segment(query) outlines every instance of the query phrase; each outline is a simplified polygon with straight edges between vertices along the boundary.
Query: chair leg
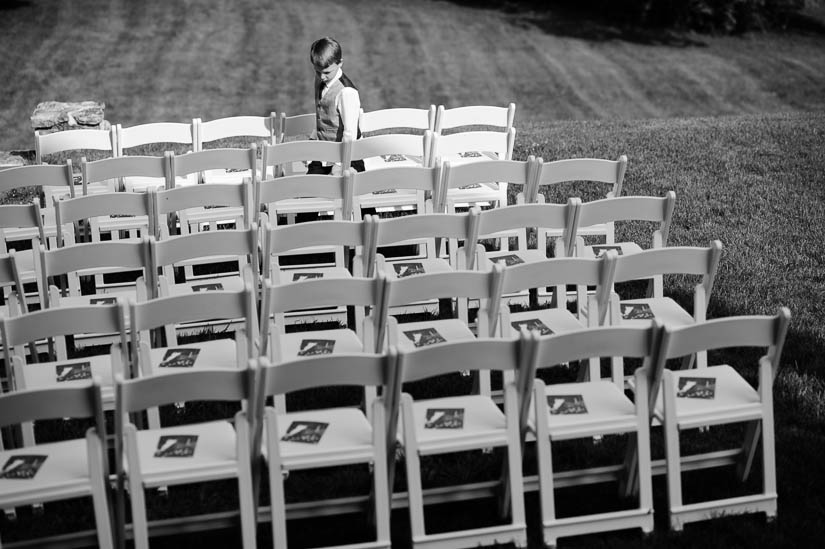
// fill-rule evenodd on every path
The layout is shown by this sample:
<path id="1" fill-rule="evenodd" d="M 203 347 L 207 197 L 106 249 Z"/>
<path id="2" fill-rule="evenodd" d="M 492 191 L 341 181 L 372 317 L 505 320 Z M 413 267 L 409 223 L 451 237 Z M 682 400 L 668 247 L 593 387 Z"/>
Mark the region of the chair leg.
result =
<path id="1" fill-rule="evenodd" d="M 676 531 L 681 531 L 683 527 L 681 519 L 674 513 L 674 509 L 680 508 L 682 504 L 681 471 L 680 440 L 675 411 L 675 398 L 674 381 L 670 372 L 665 370 L 662 387 L 665 410 L 663 428 L 665 443 L 666 466 L 669 506 L 671 516 L 670 520 L 671 528 Z"/>
<path id="2" fill-rule="evenodd" d="M 422 487 L 422 483 L 420 473 L 420 458 L 417 451 L 413 452 L 408 450 L 405 455 L 409 503 L 410 524 L 412 536 L 414 540 L 422 537 L 426 535 L 424 520 L 424 505 Z"/>
<path id="3" fill-rule="evenodd" d="M 256 549 L 257 517 L 255 495 L 252 485 L 252 478 L 251 461 L 248 452 L 242 452 L 238 451 L 238 480 L 239 502 L 243 545 L 244 549 Z M 239 439 L 243 440 L 242 445 L 248 448 L 248 433 Z M 246 429 L 245 422 L 238 425 L 237 429 Z"/>
<path id="4" fill-rule="evenodd" d="M 98 544 L 103 549 L 113 549 L 114 545 L 112 522 L 112 515 L 110 511 L 110 492 L 107 478 L 104 478 L 104 469 L 102 461 L 103 455 L 103 449 L 97 435 L 90 431 L 87 435 L 87 446 L 89 450 L 89 460 L 91 479 L 92 496 Z"/>
<path id="5" fill-rule="evenodd" d="M 746 428 L 745 435 L 742 447 L 742 453 L 737 464 L 737 475 L 741 482 L 745 482 L 748 478 L 750 474 L 758 445 L 759 438 L 761 433 L 761 421 L 751 421 L 746 424 Z"/>

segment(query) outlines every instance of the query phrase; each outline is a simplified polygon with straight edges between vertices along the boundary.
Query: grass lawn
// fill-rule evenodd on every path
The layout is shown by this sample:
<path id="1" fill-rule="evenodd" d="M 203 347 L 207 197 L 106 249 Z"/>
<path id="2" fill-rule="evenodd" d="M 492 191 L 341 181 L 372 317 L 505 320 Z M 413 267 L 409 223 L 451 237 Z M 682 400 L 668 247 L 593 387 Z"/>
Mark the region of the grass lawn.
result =
<path id="1" fill-rule="evenodd" d="M 0 150 L 34 148 L 28 116 L 39 101 L 97 99 L 107 103 L 106 119 L 123 125 L 281 111 L 310 112 L 312 75 L 305 55 L 312 40 L 329 33 L 344 44 L 347 72 L 361 88 L 365 110 L 396 106 L 518 103 L 516 159 L 535 153 L 547 161 L 578 156 L 629 157 L 625 195 L 677 193 L 671 245 L 706 245 L 714 238 L 724 242 L 723 258 L 708 317 L 743 314 L 773 314 L 781 304 L 790 307 L 793 316 L 775 392 L 779 518 L 769 525 L 760 516 L 723 519 L 688 526 L 682 535 L 666 533 L 664 483 L 655 479 L 658 532 L 648 540 L 629 532 L 561 540 L 563 546 L 686 547 L 820 546 L 825 530 L 825 390 L 825 215 L 825 33 L 820 23 L 784 34 L 758 33 L 737 37 L 629 33 L 604 24 L 576 22 L 561 14 L 471 7 L 472 2 L 439 0 L 389 0 L 385 2 L 316 0 L 269 2 L 203 0 L 197 3 L 112 0 L 15 0 L 1 4 L 0 63 Z M 0 527 L 5 543 L 89 525 L 88 507 L 71 503 L 38 517 L 24 510 L 15 524 L 0 516 Z M 209 532 L 182 539 L 158 539 L 153 547 L 189 545 L 230 546 L 238 542 L 236 533 Z M 233 509 L 233 501 L 208 488 L 181 495 L 185 502 L 199 501 L 203 509 Z M 689 306 L 689 285 L 684 279 L 665 280 L 668 293 Z M 577 491 L 564 499 L 574 504 L 613 497 L 597 489 Z M 699 496 L 728 481 L 728 469 L 698 483 Z M 649 228 L 641 224 L 619 227 L 617 237 L 642 237 Z M 404 512 L 396 512 L 396 542 L 400 548 L 407 536 Z M 441 511 L 452 517 L 482 513 L 473 505 Z M 531 528 L 538 518 L 535 495 L 527 497 Z M 812 14 L 825 21 L 822 1 L 811 1 Z M 157 509 L 164 514 L 172 504 L 155 498 Z M 592 189 L 565 189 L 593 199 Z M 312 520 L 303 529 L 319 530 Z"/>

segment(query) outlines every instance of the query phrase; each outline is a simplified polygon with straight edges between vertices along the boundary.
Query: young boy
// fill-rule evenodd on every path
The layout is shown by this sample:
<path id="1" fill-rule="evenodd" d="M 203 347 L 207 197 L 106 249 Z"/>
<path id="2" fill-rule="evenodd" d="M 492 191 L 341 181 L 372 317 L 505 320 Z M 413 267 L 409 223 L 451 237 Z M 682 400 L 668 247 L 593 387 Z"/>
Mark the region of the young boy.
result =
<path id="1" fill-rule="evenodd" d="M 317 139 L 328 141 L 341 141 L 345 138 L 354 140 L 361 137 L 358 121 L 360 110 L 360 97 L 357 89 L 352 82 L 342 71 L 342 50 L 340 44 L 333 38 L 326 37 L 318 39 L 311 45 L 310 57 L 315 73 L 315 96 Z M 308 166 L 308 174 L 331 174 L 332 167 L 313 160 Z M 364 171 L 364 160 L 355 160 L 350 165 L 357 171 Z"/>

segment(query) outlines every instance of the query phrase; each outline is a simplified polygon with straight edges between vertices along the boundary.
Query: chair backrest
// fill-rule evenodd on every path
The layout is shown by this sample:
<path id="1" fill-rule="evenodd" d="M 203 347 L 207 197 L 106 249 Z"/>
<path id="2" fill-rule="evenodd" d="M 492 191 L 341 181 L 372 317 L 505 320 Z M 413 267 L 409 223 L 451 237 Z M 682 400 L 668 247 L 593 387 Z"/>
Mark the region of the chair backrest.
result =
<path id="1" fill-rule="evenodd" d="M 177 214 L 192 208 L 220 208 L 224 207 L 239 208 L 242 213 L 236 228 L 247 230 L 252 222 L 251 218 L 253 205 L 253 188 L 251 182 L 244 182 L 239 184 L 221 183 L 215 183 L 177 187 L 158 190 L 151 189 L 149 194 L 153 203 L 153 208 L 155 236 L 159 239 L 164 239 L 170 237 L 170 214 Z M 179 215 L 179 234 L 185 235 L 191 232 L 185 215 Z"/>
<path id="2" fill-rule="evenodd" d="M 474 126 L 481 125 L 503 127 L 505 132 L 514 127 L 516 105 L 511 103 L 506 107 L 502 107 L 486 105 L 466 106 L 447 109 L 443 105 L 439 105 L 436 115 L 435 131 L 440 133 L 444 130 L 468 126 Z"/>
<path id="3" fill-rule="evenodd" d="M 387 130 L 412 129 L 424 131 L 435 129 L 436 105 L 430 105 L 428 109 L 410 108 L 387 108 L 366 112 L 361 108 L 359 119 L 359 129 L 363 132 L 379 132 Z"/>
<path id="4" fill-rule="evenodd" d="M 156 178 L 165 180 L 165 186 L 171 185 L 170 168 L 168 155 L 158 156 L 126 156 L 104 159 L 90 162 L 86 160 L 80 164 L 83 176 L 83 195 L 88 194 L 88 185 L 92 183 L 103 182 L 120 179 L 124 177 L 145 177 Z"/>
<path id="5" fill-rule="evenodd" d="M 316 112 L 287 116 L 285 112 L 281 112 L 279 116 L 279 122 L 278 131 L 276 135 L 276 143 L 283 143 L 297 137 L 304 139 L 311 139 L 315 137 L 317 126 Z"/>
<path id="6" fill-rule="evenodd" d="M 114 303 L 98 305 L 70 306 L 48 309 L 44 309 L 13 317 L 0 318 L 0 328 L 7 365 L 22 366 L 26 359 L 21 346 L 40 340 L 56 338 L 56 360 L 64 360 L 68 358 L 68 350 L 63 336 L 70 335 L 104 333 L 120 333 L 120 352 L 122 361 L 126 359 L 127 348 L 125 335 L 126 315 L 125 305 L 117 298 Z M 19 381 L 23 380 L 14 376 Z"/>
<path id="7" fill-rule="evenodd" d="M 442 135 L 436 133 L 433 139 L 431 152 L 429 157 L 432 162 L 437 162 L 439 158 L 445 159 L 446 157 L 458 155 L 459 159 L 466 159 L 470 161 L 480 161 L 485 159 L 512 160 L 516 131 L 514 127 L 505 132 L 483 131 L 473 131 Z M 452 162 L 458 162 L 455 158 Z"/>
<path id="8" fill-rule="evenodd" d="M 504 269 L 503 293 L 507 294 L 530 288 L 555 287 L 557 299 L 556 307 L 563 308 L 567 306 L 566 293 L 566 286 L 572 284 L 577 286 L 577 311 L 581 314 L 586 298 L 586 287 L 596 286 L 596 293 L 588 309 L 589 315 L 595 315 L 593 308 L 606 301 L 612 287 L 617 254 L 610 252 L 596 259 L 586 258 L 553 258 L 535 262 L 530 262 L 509 266 Z M 603 324 L 607 310 L 598 310 L 598 322 Z"/>
<path id="9" fill-rule="evenodd" d="M 362 214 L 358 198 L 375 193 L 392 190 L 414 190 L 429 193 L 432 198 L 434 212 L 444 213 L 436 204 L 441 193 L 442 167 L 406 166 L 398 166 L 352 173 L 353 212 L 357 216 Z"/>
<path id="10" fill-rule="evenodd" d="M 291 175 L 258 181 L 255 193 L 255 212 L 260 212 L 261 208 L 266 208 L 271 222 L 276 223 L 279 201 L 306 198 L 322 198 L 341 202 L 341 216 L 346 220 L 352 219 L 352 170 L 347 169 L 340 175 L 323 175 L 311 174 Z"/>
<path id="11" fill-rule="evenodd" d="M 614 282 L 620 282 L 666 274 L 702 275 L 702 281 L 697 287 L 697 291 L 703 293 L 703 301 L 704 307 L 708 304 L 721 257 L 722 245 L 720 241 L 714 240 L 708 248 L 696 247 L 672 247 L 651 249 L 628 255 L 617 257 Z M 658 284 L 654 283 L 653 297 L 663 297 L 663 288 Z"/>
<path id="12" fill-rule="evenodd" d="M 775 316 L 737 316 L 711 320 L 686 326 L 665 326 L 662 342 L 662 353 L 659 360 L 663 361 L 698 353 L 697 368 L 707 367 L 706 356 L 702 351 L 717 349 L 749 347 L 764 347 L 768 349 L 762 360 L 769 364 L 773 380 L 778 372 L 781 355 L 790 321 L 791 314 L 789 308 L 781 307 Z"/>
<path id="13" fill-rule="evenodd" d="M 129 223 L 129 228 L 136 227 L 145 228 L 148 235 L 154 235 L 155 231 L 152 199 L 149 193 L 134 193 L 108 192 L 99 194 L 93 194 L 62 200 L 54 199 L 55 217 L 57 230 L 56 234 L 58 247 L 62 247 L 66 244 L 64 231 L 70 231 L 70 238 L 69 243 L 75 243 L 79 241 L 75 236 L 79 227 L 78 222 L 82 222 L 89 228 L 88 241 L 95 242 L 101 241 L 101 234 L 96 217 L 105 216 L 141 216 L 145 219 L 137 221 L 134 225 Z M 112 235 L 112 240 L 117 240 L 117 230 L 113 230 Z M 118 228 L 125 228 L 125 223 Z"/>
<path id="14" fill-rule="evenodd" d="M 365 137 L 349 142 L 346 151 L 347 155 L 344 160 L 344 166 L 349 166 L 353 160 L 363 160 L 368 158 L 395 155 L 410 157 L 425 165 L 430 165 L 429 154 L 434 134 L 428 130 L 423 135 L 407 134 L 388 134 Z M 387 166 L 392 166 L 391 161 Z"/>
<path id="15" fill-rule="evenodd" d="M 177 402 L 202 401 L 251 401 L 255 393 L 256 374 L 253 368 L 232 370 L 197 370 L 158 376 L 150 376 L 141 378 L 125 379 L 121 376 L 116 376 L 115 390 L 116 398 L 116 411 L 115 420 L 116 424 L 124 421 L 126 414 Z M 122 433 L 122 422 L 121 427 L 118 431 Z"/>
<path id="16" fill-rule="evenodd" d="M 162 270 L 170 285 L 175 281 L 170 268 L 190 260 L 221 256 L 232 256 L 241 259 L 241 270 L 245 264 L 253 267 L 248 269 L 251 283 L 257 287 L 258 273 L 258 245 L 257 226 L 253 222 L 248 229 L 242 229 L 199 232 L 160 240 L 150 239 L 149 244 L 150 269 L 152 278 L 149 283 L 154 292 L 159 288 L 158 270 Z M 248 276 L 242 271 L 241 277 Z"/>
<path id="17" fill-rule="evenodd" d="M 203 150 L 180 155 L 170 154 L 171 179 L 173 183 L 176 177 L 184 177 L 191 174 L 208 170 L 221 169 L 250 170 L 253 183 L 257 178 L 257 145 L 253 143 L 246 148 L 224 148 Z"/>
<path id="18" fill-rule="evenodd" d="M 193 120 L 196 137 L 194 149 L 198 151 L 205 150 L 204 145 L 215 141 L 241 137 L 251 137 L 264 138 L 268 144 L 274 144 L 279 127 L 279 116 L 274 112 L 267 116 L 237 116 L 220 118 L 204 122 L 199 118 Z M 221 146 L 227 146 L 223 142 Z"/>
<path id="19" fill-rule="evenodd" d="M 38 203 L 36 202 L 29 204 L 12 204 L 0 205 L 0 253 L 8 253 L 6 229 L 31 229 L 28 233 L 26 240 L 45 242 L 45 231 L 41 209 Z"/>
<path id="20" fill-rule="evenodd" d="M 538 166 L 536 181 L 530 197 L 528 197 L 528 202 L 534 202 L 538 200 L 538 194 L 543 186 L 556 185 L 561 183 L 576 182 L 588 182 L 605 183 L 612 186 L 606 194 L 607 198 L 615 198 L 621 196 L 622 186 L 627 167 L 627 159 L 626 155 L 622 155 L 615 161 L 603 159 L 581 158 L 559 160 L 545 163 L 542 158 L 537 158 Z"/>
<path id="21" fill-rule="evenodd" d="M 192 123 L 161 122 L 124 127 L 120 124 L 115 125 L 115 129 L 117 148 L 116 156 L 126 156 L 129 149 L 145 145 L 168 144 L 188 145 L 193 149 L 195 141 L 194 127 Z"/>
<path id="22" fill-rule="evenodd" d="M 262 155 L 262 173 L 267 174 L 269 166 L 273 168 L 273 173 L 277 176 L 284 171 L 284 167 L 297 162 L 316 161 L 343 164 L 346 155 L 344 142 L 312 140 L 300 140 L 296 141 L 282 142 L 264 147 Z"/>
<path id="23" fill-rule="evenodd" d="M 653 393 L 661 377 L 659 354 L 662 332 L 662 325 L 656 321 L 647 326 L 619 327 L 599 327 L 538 337 L 535 357 L 536 369 L 551 367 L 579 360 L 607 357 L 641 358 L 643 361 L 637 374 L 637 382 L 641 377 L 645 380 L 649 393 Z M 522 408 L 522 421 L 526 421 L 527 409 Z M 591 376 L 589 381 L 599 381 L 600 376 Z M 647 409 L 652 413 L 652 406 Z"/>
<path id="24" fill-rule="evenodd" d="M 83 271 L 84 275 L 102 272 L 141 270 L 146 278 L 149 264 L 148 257 L 148 239 L 144 238 L 140 241 L 107 241 L 67 246 L 47 251 L 44 246 L 40 245 L 37 265 L 38 271 L 38 282 L 42 293 L 41 302 L 49 306 L 53 306 L 54 289 L 50 289 L 50 280 L 65 274 L 68 279 L 68 295 L 80 295 L 79 272 Z"/>
<path id="25" fill-rule="evenodd" d="M 72 161 L 68 158 L 63 165 L 33 165 L 10 168 L 0 171 L 0 194 L 25 187 L 40 187 L 40 199 L 44 208 L 52 208 L 52 194 L 59 197 L 74 196 L 75 192 Z"/>
<path id="26" fill-rule="evenodd" d="M 355 263 L 350 269 L 353 274 L 360 276 L 369 270 L 366 263 L 368 251 L 374 248 L 374 220 L 369 215 L 364 221 L 315 221 L 279 226 L 268 223 L 264 228 L 264 245 L 265 255 L 263 263 L 263 278 L 270 279 L 274 282 L 286 282 L 279 272 L 279 257 L 295 253 L 309 253 L 306 248 L 320 246 L 348 247 L 355 250 Z"/>
<path id="27" fill-rule="evenodd" d="M 390 307 L 397 307 L 434 298 L 455 298 L 458 302 L 458 316 L 467 322 L 467 299 L 479 299 L 479 319 L 484 316 L 481 326 L 486 325 L 488 334 L 479 329 L 479 336 L 493 336 L 496 329 L 501 300 L 504 277 L 504 267 L 495 264 L 490 271 L 453 271 L 429 273 L 394 279 L 387 278 L 380 313 L 383 318 L 388 318 Z M 379 333 L 379 337 L 383 337 L 383 333 Z"/>
<path id="28" fill-rule="evenodd" d="M 222 319 L 243 319 L 243 340 L 246 344 L 246 356 L 251 358 L 254 354 L 258 335 L 256 297 L 250 286 L 238 291 L 228 291 L 222 290 L 160 297 L 145 301 L 132 301 L 129 305 L 129 337 L 134 353 L 133 372 L 143 369 L 142 375 L 150 374 L 139 359 L 145 351 L 141 345 L 149 343 L 149 331 L 158 328 L 164 328 L 167 346 L 177 345 L 177 334 L 175 326 L 182 323 Z"/>
<path id="29" fill-rule="evenodd" d="M 537 250 L 546 251 L 548 237 L 551 232 L 556 234 L 562 230 L 562 247 L 568 255 L 574 243 L 569 228 L 574 225 L 580 201 L 576 198 L 569 198 L 567 204 L 518 204 L 481 211 L 479 215 L 477 237 L 481 239 L 488 238 L 495 238 L 497 233 L 503 233 L 519 228 L 519 249 L 527 249 L 527 229 L 536 229 Z"/>
<path id="30" fill-rule="evenodd" d="M 378 347 L 377 340 L 373 341 L 373 337 L 381 331 L 380 323 L 384 319 L 375 312 L 381 310 L 386 287 L 383 277 L 368 278 L 312 279 L 277 284 L 269 280 L 265 282 L 261 308 L 261 355 L 267 354 L 272 323 L 283 329 L 284 324 L 281 320 L 283 313 L 294 310 L 335 306 L 353 306 L 361 310 L 363 314 L 356 314 L 356 322 L 362 322 L 364 317 L 363 310 L 368 307 L 373 311 L 371 332 L 364 344 L 374 343 L 374 347 Z M 376 352 L 381 349 L 365 349 L 366 352 Z"/>
<path id="31" fill-rule="evenodd" d="M 475 162 L 456 164 L 446 159 L 443 163 L 443 175 L 442 194 L 436 206 L 434 211 L 442 211 L 446 208 L 447 192 L 451 189 L 455 189 L 471 185 L 496 182 L 504 182 L 522 188 L 520 195 L 523 202 L 532 186 L 537 166 L 536 156 L 531 156 L 525 161 L 485 159 Z"/>
<path id="32" fill-rule="evenodd" d="M 418 239 L 429 239 L 444 238 L 451 241 L 450 252 L 458 268 L 474 269 L 475 255 L 475 249 L 466 246 L 477 242 L 479 211 L 476 207 L 465 213 L 431 213 L 411 215 L 394 218 L 377 219 L 375 229 L 375 248 L 368 251 L 368 257 L 373 258 L 377 255 L 377 247 L 403 244 Z M 458 253 L 457 240 L 463 240 L 465 244 L 463 253 Z M 372 260 L 368 258 L 368 264 L 374 264 Z"/>
<path id="33" fill-rule="evenodd" d="M 628 196 L 590 201 L 581 204 L 571 238 L 575 238 L 578 227 L 618 221 L 643 221 L 656 222 L 660 224 L 653 237 L 653 247 L 662 247 L 666 246 L 675 206 L 675 200 L 676 196 L 674 191 L 669 191 L 661 198 L 648 196 Z"/>
<path id="34" fill-rule="evenodd" d="M 85 129 L 69 130 L 50 133 L 43 133 L 35 130 L 35 144 L 36 164 L 45 164 L 44 156 L 66 152 L 78 152 L 78 158 L 85 155 L 85 151 L 103 151 L 94 156 L 106 157 L 114 155 L 117 148 L 117 136 L 114 127 L 109 130 Z"/>
<path id="35" fill-rule="evenodd" d="M 100 380 L 92 378 L 87 384 L 68 387 L 59 387 L 44 389 L 15 391 L 0 395 L 0 426 L 12 425 L 30 421 L 66 418 L 93 418 L 96 436 L 103 442 L 106 438 L 106 433 L 101 393 Z"/>

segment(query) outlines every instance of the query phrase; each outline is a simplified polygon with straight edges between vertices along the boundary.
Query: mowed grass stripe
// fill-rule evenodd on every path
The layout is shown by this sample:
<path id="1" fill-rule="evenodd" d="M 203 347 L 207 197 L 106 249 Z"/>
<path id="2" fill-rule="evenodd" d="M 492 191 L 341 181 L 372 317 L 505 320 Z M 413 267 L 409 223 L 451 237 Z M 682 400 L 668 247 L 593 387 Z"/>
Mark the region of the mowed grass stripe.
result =
<path id="1" fill-rule="evenodd" d="M 266 2 L 204 0 L 194 4 L 148 0 L 141 3 L 77 0 L 72 2 L 16 3 L 3 9 L 4 31 L 0 37 L 3 52 L 0 115 L 5 127 L 0 137 L 0 150 L 32 148 L 29 115 L 38 101 L 96 99 L 107 103 L 106 119 L 128 125 L 157 121 L 186 121 L 197 115 L 205 120 L 237 114 L 264 114 L 274 110 L 296 113 L 312 112 L 312 75 L 307 58 L 310 42 L 327 33 L 342 40 L 347 73 L 360 87 L 365 110 L 399 106 L 423 107 L 433 102 L 451 105 L 518 103 L 518 123 L 536 120 L 696 116 L 825 108 L 825 34 L 770 33 L 733 37 L 653 35 L 642 39 L 611 27 L 567 19 L 558 13 L 474 8 L 458 2 L 419 0 L 376 2 L 361 0 L 339 3 L 331 0 Z"/>

